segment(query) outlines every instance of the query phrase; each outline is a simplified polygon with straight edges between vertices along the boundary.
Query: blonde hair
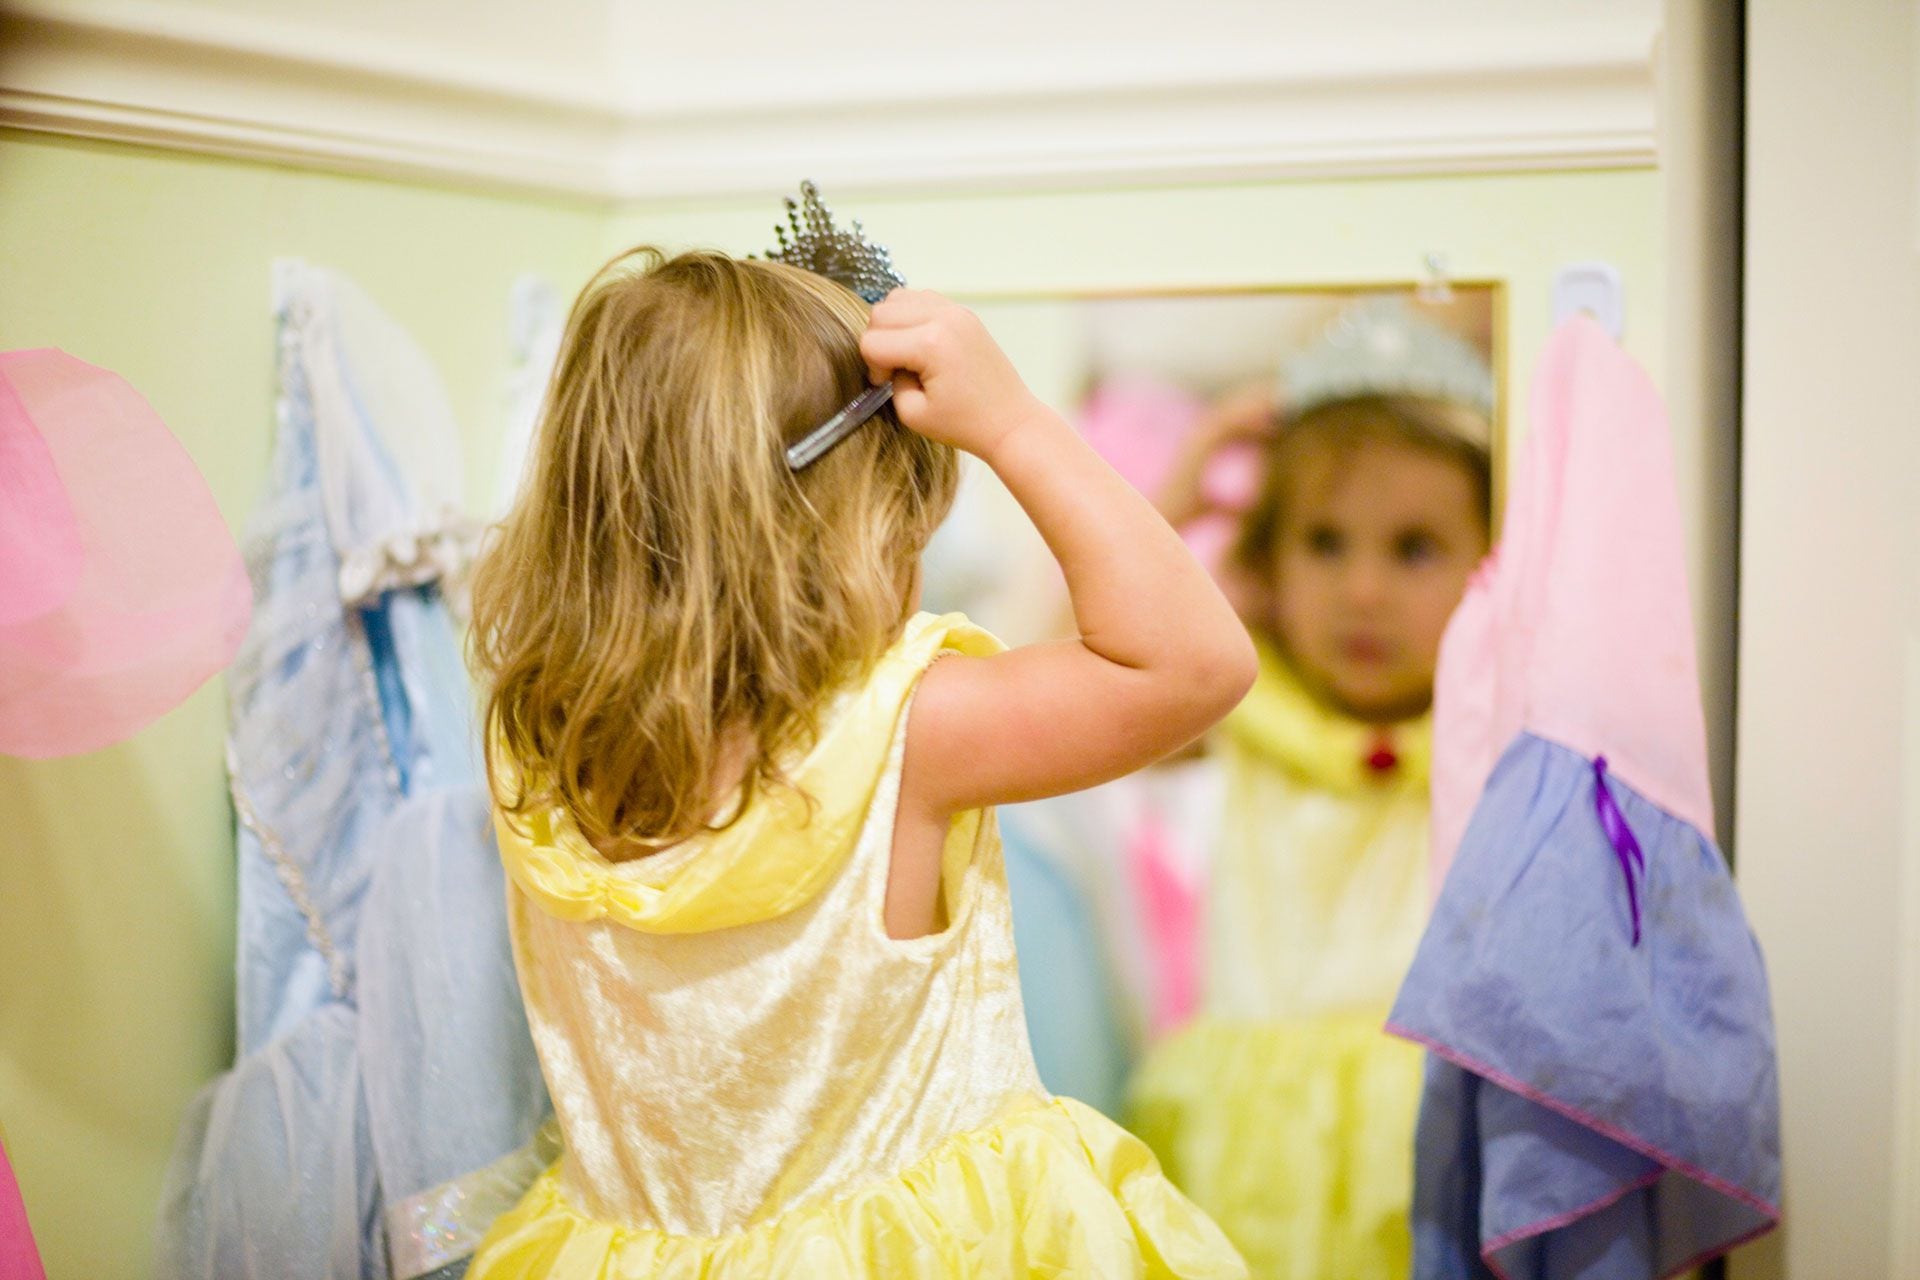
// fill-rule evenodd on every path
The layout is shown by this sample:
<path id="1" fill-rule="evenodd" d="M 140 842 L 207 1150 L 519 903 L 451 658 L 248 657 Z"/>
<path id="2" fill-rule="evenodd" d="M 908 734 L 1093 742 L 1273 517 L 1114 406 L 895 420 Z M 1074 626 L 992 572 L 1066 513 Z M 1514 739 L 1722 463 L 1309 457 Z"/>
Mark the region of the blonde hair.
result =
<path id="1" fill-rule="evenodd" d="M 617 256 L 591 278 L 573 305 L 537 433 L 530 476 L 474 574 L 472 661 L 488 687 L 488 773 L 500 804 L 511 816 L 562 803 L 589 840 L 659 847 L 710 829 L 719 769 L 735 734 L 750 740 L 736 819 L 760 786 L 783 785 L 779 756 L 813 739 L 823 696 L 876 661 L 907 619 L 920 551 L 951 505 L 959 474 L 955 451 L 905 429 L 888 408 L 821 460 L 797 475 L 785 466 L 784 449 L 861 393 L 867 377 L 858 347 L 868 307 L 846 287 L 791 266 L 700 251 L 671 257 L 645 246 Z M 502 752 L 519 782 L 503 795 Z"/>
<path id="2" fill-rule="evenodd" d="M 1476 510 L 1491 527 L 1491 461 L 1485 441 L 1491 436 L 1489 422 L 1476 410 L 1449 400 L 1406 394 L 1381 394 L 1341 398 L 1314 405 L 1283 425 L 1268 445 L 1260 494 L 1243 519 L 1232 551 L 1239 568 L 1260 576 L 1270 574 L 1292 476 L 1304 457 L 1315 451 L 1347 452 L 1368 441 L 1383 441 L 1415 448 L 1451 461 L 1466 473 L 1474 486 Z"/>

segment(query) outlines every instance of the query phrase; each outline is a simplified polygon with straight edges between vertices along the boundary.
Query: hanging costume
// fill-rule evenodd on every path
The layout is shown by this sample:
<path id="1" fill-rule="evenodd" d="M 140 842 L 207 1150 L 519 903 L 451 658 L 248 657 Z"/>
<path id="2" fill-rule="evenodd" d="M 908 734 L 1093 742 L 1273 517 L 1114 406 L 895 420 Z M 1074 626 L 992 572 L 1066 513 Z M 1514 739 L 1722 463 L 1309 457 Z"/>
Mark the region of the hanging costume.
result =
<path id="1" fill-rule="evenodd" d="M 459 472 L 457 437 L 437 377 L 413 341 L 345 279 L 290 262 L 277 268 L 281 392 L 272 481 L 245 539 L 259 607 L 230 677 L 229 771 L 239 830 L 238 1061 L 190 1104 L 162 1195 L 157 1274 L 223 1280 L 452 1274 L 495 1214 L 514 1200 L 543 1161 L 532 1143 L 546 1105 L 512 974 L 502 903 L 504 888 L 478 775 L 471 693 L 440 587 L 459 567 L 471 535 L 449 486 Z"/>
<path id="2" fill-rule="evenodd" d="M 1419 937 L 1426 906 L 1427 728 L 1420 721 L 1387 732 L 1346 718 L 1313 701 L 1276 652 L 1262 644 L 1260 673 L 1252 692 L 1221 725 L 1227 808 L 1208 886 L 1203 924 L 1204 991 L 1200 1016 L 1149 1051 L 1132 1087 L 1131 1125 L 1161 1158 L 1170 1178 L 1221 1224 L 1257 1276 L 1370 1278 L 1406 1274 L 1409 1159 L 1419 1084 L 1419 1056 L 1379 1032 L 1381 1022 Z"/>
<path id="3" fill-rule="evenodd" d="M 1692 629 L 1665 413 L 1649 378 L 1597 325 L 1581 316 L 1554 334 L 1535 374 L 1531 421 L 1498 549 L 1474 580 L 1443 641 L 1436 698 L 1435 859 L 1444 883 L 1389 1028 L 1432 1049 L 1419 1125 L 1414 1213 L 1415 1275 L 1421 1280 L 1632 1280 L 1678 1274 L 1775 1225 L 1780 1181 L 1776 1063 L 1764 970 L 1713 832 Z"/>
<path id="4" fill-rule="evenodd" d="M 1109 1116 L 1120 1115 L 1132 1048 L 1123 1019 L 1121 996 L 1110 970 L 1091 902 L 1070 868 L 1023 813 L 1001 811 L 1001 827 L 1016 949 L 1021 958 L 1021 990 L 1029 1039 L 1039 1076 L 1047 1091 L 1073 1098 Z"/>
<path id="5" fill-rule="evenodd" d="M 564 1156 L 492 1231 L 474 1259 L 471 1277 L 790 1277 L 1231 1276 L 1245 1273 L 1219 1232 L 1167 1183 L 1141 1144 L 1087 1107 L 1043 1092 L 1026 1041 L 999 840 L 990 810 L 959 815 L 949 831 L 942 877 L 951 923 L 940 934 L 902 942 L 886 937 L 883 913 L 909 700 L 922 670 L 944 650 L 987 655 L 999 644 L 957 616 L 920 615 L 864 679 L 828 700 L 818 741 L 786 769 L 818 806 L 785 788 L 762 793 L 733 825 L 630 863 L 607 862 L 557 806 L 496 824 L 512 887 L 509 916 L 526 1007 L 564 1136 Z"/>

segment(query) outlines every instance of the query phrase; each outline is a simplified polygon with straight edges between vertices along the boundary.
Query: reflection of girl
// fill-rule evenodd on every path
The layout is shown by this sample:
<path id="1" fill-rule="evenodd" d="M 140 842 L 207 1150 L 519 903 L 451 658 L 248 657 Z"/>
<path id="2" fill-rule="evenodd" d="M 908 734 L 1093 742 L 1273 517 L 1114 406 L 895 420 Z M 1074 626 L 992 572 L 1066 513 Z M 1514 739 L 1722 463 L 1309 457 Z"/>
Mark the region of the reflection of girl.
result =
<path id="1" fill-rule="evenodd" d="M 1198 431 L 1162 502 L 1177 523 L 1204 508 L 1196 478 L 1209 454 L 1233 438 L 1267 437 L 1263 492 L 1243 522 L 1228 570 L 1241 578 L 1241 607 L 1262 651 L 1261 678 L 1222 728 L 1229 808 L 1207 895 L 1202 1015 L 1151 1051 L 1132 1085 L 1132 1120 L 1182 1188 L 1216 1217 L 1261 1276 L 1366 1279 L 1407 1273 L 1411 1148 L 1420 1072 L 1418 1052 L 1381 1032 L 1387 1007 L 1410 960 L 1426 915 L 1427 715 L 1440 633 L 1488 539 L 1489 471 L 1484 413 L 1433 395 L 1351 394 L 1304 405 L 1277 431 L 1270 401 L 1257 396 L 1226 401 Z"/>

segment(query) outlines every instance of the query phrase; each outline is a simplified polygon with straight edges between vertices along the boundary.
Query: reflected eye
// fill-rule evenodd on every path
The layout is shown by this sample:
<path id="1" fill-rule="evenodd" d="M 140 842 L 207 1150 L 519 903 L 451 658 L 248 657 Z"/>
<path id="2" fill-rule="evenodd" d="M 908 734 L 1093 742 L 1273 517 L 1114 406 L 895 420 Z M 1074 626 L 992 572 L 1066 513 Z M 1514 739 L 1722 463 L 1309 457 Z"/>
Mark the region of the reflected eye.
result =
<path id="1" fill-rule="evenodd" d="M 1329 526 L 1321 525 L 1309 528 L 1306 533 L 1305 542 L 1310 552 L 1317 557 L 1330 559 L 1340 556 L 1345 551 L 1346 543 L 1344 536 L 1340 531 Z"/>
<path id="2" fill-rule="evenodd" d="M 1409 565 L 1426 564 L 1439 556 L 1441 549 L 1438 539 L 1426 532 L 1414 531 L 1400 534 L 1394 543 L 1394 555 L 1399 562 Z"/>

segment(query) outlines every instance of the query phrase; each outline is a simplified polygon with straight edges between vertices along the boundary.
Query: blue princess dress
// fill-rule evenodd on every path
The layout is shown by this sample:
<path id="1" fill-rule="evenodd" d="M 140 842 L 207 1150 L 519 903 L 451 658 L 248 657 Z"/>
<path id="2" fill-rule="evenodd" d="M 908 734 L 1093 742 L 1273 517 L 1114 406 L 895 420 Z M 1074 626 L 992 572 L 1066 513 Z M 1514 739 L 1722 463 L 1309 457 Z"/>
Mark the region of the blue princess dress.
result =
<path id="1" fill-rule="evenodd" d="M 1714 830 L 1679 520 L 1664 413 L 1649 378 L 1591 321 L 1577 318 L 1554 335 L 1536 373 L 1529 434 L 1512 489 L 1500 547 L 1472 584 L 1443 641 L 1436 691 L 1433 839 L 1443 885 L 1388 1028 L 1430 1048 L 1416 1139 L 1413 1233 L 1416 1280 L 1637 1280 L 1680 1273 L 1776 1225 L 1780 1169 L 1776 1062 L 1765 974 Z"/>
<path id="2" fill-rule="evenodd" d="M 442 592 L 472 540 L 451 486 L 462 470 L 444 390 L 417 345 L 348 281 L 322 270 L 285 262 L 276 278 L 281 398 L 270 488 L 244 539 L 257 603 L 251 628 L 230 674 L 228 767 L 239 831 L 237 1062 L 190 1103 L 162 1195 L 156 1269 L 160 1277 L 404 1277 L 458 1273 L 477 1239 L 550 1158 L 534 1139 L 548 1107 L 515 983 L 503 912 L 504 885 L 479 772 L 471 694 Z"/>

